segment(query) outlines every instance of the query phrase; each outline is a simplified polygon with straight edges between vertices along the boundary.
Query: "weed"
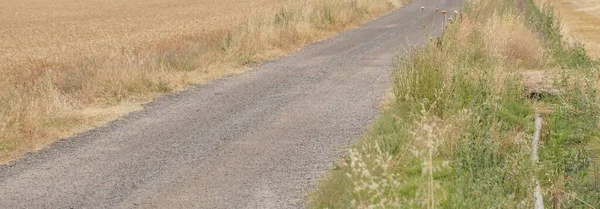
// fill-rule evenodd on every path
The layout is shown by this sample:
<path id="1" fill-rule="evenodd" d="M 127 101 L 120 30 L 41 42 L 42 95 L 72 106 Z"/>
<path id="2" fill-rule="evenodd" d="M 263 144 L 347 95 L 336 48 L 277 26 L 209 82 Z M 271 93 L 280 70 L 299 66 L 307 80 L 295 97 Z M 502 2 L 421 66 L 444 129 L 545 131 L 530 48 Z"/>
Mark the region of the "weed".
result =
<path id="1" fill-rule="evenodd" d="M 540 181 L 547 206 L 578 208 L 600 205 L 597 153 L 599 117 L 597 67 L 580 47 L 565 44 L 557 21 L 550 10 L 539 11 L 529 0 L 530 11 L 526 19 L 517 12 L 515 2 L 505 1 L 479 0 L 468 3 L 461 14 L 462 20 L 448 25 L 439 41 L 444 44 L 430 42 L 425 48 L 413 50 L 411 55 L 400 60 L 393 72 L 394 82 L 394 100 L 389 108 L 384 111 L 369 133 L 350 152 L 350 162 L 361 161 L 360 170 L 373 170 L 380 165 L 356 156 L 368 156 L 372 159 L 391 157 L 389 175 L 400 183 L 375 193 L 366 193 L 356 196 L 352 190 L 357 182 L 384 183 L 359 175 L 343 176 L 354 167 L 342 165 L 330 173 L 310 199 L 313 207 L 346 208 L 365 208 L 381 203 L 368 200 L 394 199 L 394 205 L 409 208 L 532 208 L 533 202 L 534 178 Z M 563 68 L 564 73 L 551 75 L 558 90 L 533 100 L 526 93 L 522 78 L 517 72 L 527 69 L 551 68 L 557 65 Z M 552 107 L 545 117 L 545 124 L 542 129 L 539 162 L 534 166 L 530 156 L 531 137 L 534 130 L 533 120 L 539 105 Z"/>
<path id="2" fill-rule="evenodd" d="M 579 44 L 569 44 L 564 41 L 564 38 L 561 32 L 561 24 L 559 19 L 557 18 L 553 9 L 550 5 L 544 5 L 541 10 L 538 6 L 536 6 L 533 0 L 525 0 L 526 6 L 527 7 L 526 14 L 529 20 L 529 24 L 538 31 L 548 47 L 551 51 L 555 59 L 561 67 L 568 69 L 577 68 L 590 68 L 597 65 L 585 52 L 585 49 Z"/>

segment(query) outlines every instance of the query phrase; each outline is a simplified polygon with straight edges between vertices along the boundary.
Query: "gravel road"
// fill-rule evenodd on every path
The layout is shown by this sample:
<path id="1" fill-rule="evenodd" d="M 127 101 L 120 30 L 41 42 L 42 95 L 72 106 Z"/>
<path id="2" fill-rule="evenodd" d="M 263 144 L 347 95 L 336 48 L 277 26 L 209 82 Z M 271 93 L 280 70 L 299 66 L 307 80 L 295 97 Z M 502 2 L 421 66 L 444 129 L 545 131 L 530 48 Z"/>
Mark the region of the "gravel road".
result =
<path id="1" fill-rule="evenodd" d="M 405 54 L 409 47 L 422 45 L 425 36 L 419 20 L 420 6 L 429 8 L 423 15 L 428 24 L 435 18 L 438 23 L 444 18 L 432 12 L 435 7 L 451 11 L 459 6 L 461 0 L 414 0 L 414 3 L 353 30 L 342 33 L 328 40 L 309 45 L 295 54 L 260 65 L 246 73 L 214 81 L 208 84 L 196 86 L 186 91 L 163 96 L 140 111 L 132 113 L 104 127 L 89 131 L 61 140 L 38 152 L 30 154 L 8 165 L 0 165 L 0 208 L 302 208 L 306 195 L 345 147 L 358 140 L 378 113 L 378 106 L 391 84 L 389 68 L 395 56 Z"/>

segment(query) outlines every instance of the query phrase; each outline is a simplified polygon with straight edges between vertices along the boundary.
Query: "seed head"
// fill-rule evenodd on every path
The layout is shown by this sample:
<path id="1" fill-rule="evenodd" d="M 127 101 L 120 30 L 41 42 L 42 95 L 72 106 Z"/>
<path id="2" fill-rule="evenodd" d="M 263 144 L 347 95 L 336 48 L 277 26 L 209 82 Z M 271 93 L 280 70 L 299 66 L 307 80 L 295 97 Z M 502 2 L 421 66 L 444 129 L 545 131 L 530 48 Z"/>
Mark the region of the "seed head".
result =
<path id="1" fill-rule="evenodd" d="M 443 10 L 442 13 L 442 14 L 446 15 L 444 14 L 447 14 L 447 11 Z"/>
<path id="2" fill-rule="evenodd" d="M 457 10 L 455 10 L 452 12 L 456 15 L 458 15 L 459 14 Z"/>
<path id="3" fill-rule="evenodd" d="M 437 8 L 436 7 L 435 12 L 438 12 L 440 10 Z"/>
<path id="4" fill-rule="evenodd" d="M 426 9 L 425 8 L 423 5 L 421 8 L 421 12 L 422 12 Z"/>

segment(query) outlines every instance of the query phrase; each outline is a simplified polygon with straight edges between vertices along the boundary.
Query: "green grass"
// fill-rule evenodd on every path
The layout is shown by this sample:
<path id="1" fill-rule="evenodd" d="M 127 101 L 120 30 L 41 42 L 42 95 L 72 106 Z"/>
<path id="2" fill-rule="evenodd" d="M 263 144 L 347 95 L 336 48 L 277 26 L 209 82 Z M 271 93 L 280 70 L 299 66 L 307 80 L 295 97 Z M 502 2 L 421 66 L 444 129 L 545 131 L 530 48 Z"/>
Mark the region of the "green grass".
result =
<path id="1" fill-rule="evenodd" d="M 399 61 L 394 71 L 394 96 L 390 107 L 385 108 L 369 133 L 353 147 L 348 155 L 334 166 L 309 198 L 309 208 L 363 208 L 371 206 L 377 208 L 532 208 L 533 178 L 541 181 L 546 208 L 558 202 L 564 208 L 600 207 L 600 181 L 598 161 L 599 111 L 596 80 L 598 73 L 597 64 L 588 57 L 581 46 L 570 46 L 563 42 L 556 19 L 550 10 L 541 11 L 530 2 L 527 10 L 528 26 L 538 33 L 545 49 L 541 68 L 562 67 L 556 86 L 560 93 L 531 98 L 525 92 L 521 75 L 512 72 L 523 67 L 521 62 L 486 51 L 491 31 L 486 31 L 485 24 L 459 23 L 449 27 L 442 38 L 442 44 L 431 43 Z M 467 4 L 464 14 L 469 20 L 484 23 L 494 16 L 517 15 L 516 6 L 509 1 L 484 1 L 478 5 Z M 535 165 L 530 161 L 531 137 L 534 131 L 533 118 L 539 106 L 549 107 L 554 110 L 545 113 L 539 164 Z M 533 24 L 543 19 L 544 24 Z"/>
<path id="2" fill-rule="evenodd" d="M 591 68 L 598 65 L 598 63 L 590 58 L 586 53 L 584 47 L 580 44 L 574 44 L 570 45 L 564 43 L 564 38 L 561 32 L 561 26 L 560 19 L 555 15 L 554 11 L 550 5 L 546 5 L 541 9 L 531 0 L 524 0 L 526 7 L 526 15 L 530 27 L 534 28 L 541 34 L 541 38 L 543 39 L 558 65 L 562 67 L 571 69 L 576 68 Z"/>

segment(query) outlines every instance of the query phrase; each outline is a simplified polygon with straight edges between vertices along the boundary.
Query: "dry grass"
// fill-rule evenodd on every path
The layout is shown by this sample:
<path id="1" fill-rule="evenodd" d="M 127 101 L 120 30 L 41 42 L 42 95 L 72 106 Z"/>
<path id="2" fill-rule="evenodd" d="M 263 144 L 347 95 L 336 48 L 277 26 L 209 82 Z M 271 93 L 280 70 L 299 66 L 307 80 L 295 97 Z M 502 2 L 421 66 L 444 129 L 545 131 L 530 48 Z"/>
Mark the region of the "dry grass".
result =
<path id="1" fill-rule="evenodd" d="M 563 24 L 563 33 L 571 38 L 575 41 L 581 42 L 585 44 L 585 47 L 589 55 L 595 58 L 600 58 L 600 1 L 594 0 L 539 0 L 538 3 L 549 3 L 554 6 L 560 17 Z"/>
<path id="2" fill-rule="evenodd" d="M 540 180 L 547 208 L 551 202 L 558 208 L 583 208 L 590 205 L 600 205 L 597 168 L 598 144 L 598 98 L 596 94 L 598 72 L 594 65 L 583 65 L 588 61 L 578 56 L 579 51 L 552 52 L 555 42 L 541 40 L 540 34 L 550 31 L 535 30 L 526 17 L 521 11 L 515 1 L 471 0 L 462 12 L 463 18 L 449 26 L 441 37 L 431 42 L 424 49 L 415 49 L 409 57 L 401 59 L 394 71 L 394 94 L 371 130 L 350 152 L 344 163 L 335 165 L 311 197 L 309 208 L 377 208 L 381 205 L 387 205 L 391 208 L 400 205 L 405 208 L 532 208 L 533 178 Z M 533 128 L 533 118 L 536 113 L 544 114 L 539 161 L 535 166 L 531 160 L 531 145 Z M 560 32 L 553 26 L 551 35 Z M 573 68 L 557 68 L 557 66 L 573 66 Z M 576 63 L 572 65 L 565 65 L 561 62 Z"/>
<path id="3" fill-rule="evenodd" d="M 485 23 L 485 35 L 486 51 L 493 53 L 496 56 L 501 56 L 507 59 L 519 62 L 523 67 L 532 69 L 539 68 L 542 64 L 542 45 L 535 33 L 534 33 L 524 25 L 524 21 L 518 16 L 506 15 L 508 16 L 495 16 L 493 17 Z"/>
<path id="4" fill-rule="evenodd" d="M 139 104 L 148 101 L 160 93 L 182 89 L 192 83 L 200 83 L 229 74 L 241 72 L 244 66 L 290 53 L 305 44 L 323 39 L 338 31 L 352 27 L 401 5 L 402 0 L 315 0 L 303 1 L 281 0 L 224 1 L 204 0 L 200 1 L 134 0 L 125 2 L 116 0 L 89 1 L 63 0 L 24 0 L 20 1 L 5 1 L 0 4 L 5 12 L 0 13 L 0 72 L 3 76 L 0 80 L 0 162 L 12 159 L 30 151 L 38 149 L 58 138 L 113 119 L 125 113 L 139 108 Z"/>

